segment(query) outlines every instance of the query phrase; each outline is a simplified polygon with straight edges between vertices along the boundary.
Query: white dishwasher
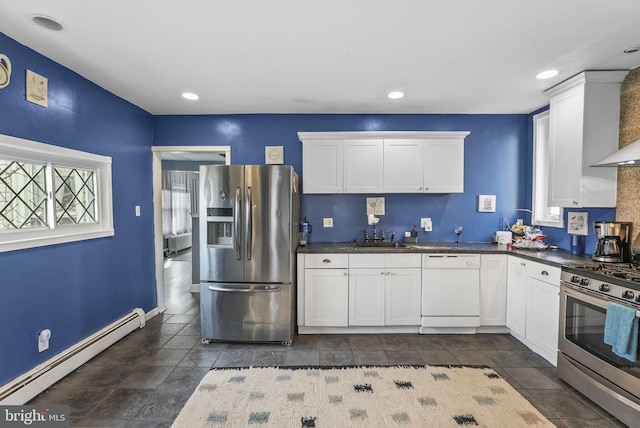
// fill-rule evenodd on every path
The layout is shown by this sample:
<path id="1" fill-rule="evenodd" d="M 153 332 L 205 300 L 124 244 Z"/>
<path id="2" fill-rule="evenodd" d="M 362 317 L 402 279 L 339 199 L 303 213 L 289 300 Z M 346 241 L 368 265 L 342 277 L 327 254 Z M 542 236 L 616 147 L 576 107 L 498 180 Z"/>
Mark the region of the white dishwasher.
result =
<path id="1" fill-rule="evenodd" d="M 474 333 L 479 324 L 480 276 L 480 255 L 452 254 L 423 254 L 422 267 L 422 292 L 421 333 L 440 333 L 445 332 L 468 333 Z"/>

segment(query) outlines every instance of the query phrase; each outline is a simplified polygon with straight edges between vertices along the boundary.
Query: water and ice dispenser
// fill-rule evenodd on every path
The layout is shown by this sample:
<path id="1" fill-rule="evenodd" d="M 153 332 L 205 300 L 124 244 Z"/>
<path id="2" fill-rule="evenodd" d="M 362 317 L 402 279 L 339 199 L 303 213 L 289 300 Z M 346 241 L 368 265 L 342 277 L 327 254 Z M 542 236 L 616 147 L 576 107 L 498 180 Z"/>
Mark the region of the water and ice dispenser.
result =
<path id="1" fill-rule="evenodd" d="M 233 208 L 207 208 L 207 216 L 206 220 L 207 226 L 206 241 L 208 246 L 219 248 L 233 248 L 234 228 L 234 223 Z"/>

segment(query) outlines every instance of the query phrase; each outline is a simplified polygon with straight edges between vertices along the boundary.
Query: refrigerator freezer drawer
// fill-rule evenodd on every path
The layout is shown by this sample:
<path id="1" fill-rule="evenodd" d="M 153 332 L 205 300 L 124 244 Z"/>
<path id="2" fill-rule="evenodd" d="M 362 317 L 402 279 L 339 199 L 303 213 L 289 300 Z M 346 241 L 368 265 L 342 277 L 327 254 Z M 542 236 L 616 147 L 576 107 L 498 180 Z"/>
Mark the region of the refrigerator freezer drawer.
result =
<path id="1" fill-rule="evenodd" d="M 294 333 L 294 325 L 292 284 L 243 284 L 213 283 L 209 282 L 200 284 L 201 334 L 202 338 L 209 340 L 255 342 L 276 342 L 291 343 Z"/>

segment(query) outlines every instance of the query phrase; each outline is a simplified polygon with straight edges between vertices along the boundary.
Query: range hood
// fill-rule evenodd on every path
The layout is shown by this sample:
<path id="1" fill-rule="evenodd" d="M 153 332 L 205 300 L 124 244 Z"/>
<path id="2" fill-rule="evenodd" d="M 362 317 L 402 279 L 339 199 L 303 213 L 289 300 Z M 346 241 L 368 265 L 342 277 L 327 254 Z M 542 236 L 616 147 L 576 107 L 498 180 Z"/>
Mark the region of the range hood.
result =
<path id="1" fill-rule="evenodd" d="M 592 165 L 593 166 L 613 167 L 624 166 L 640 166 L 640 140 L 638 140 L 622 148 L 610 155 Z"/>

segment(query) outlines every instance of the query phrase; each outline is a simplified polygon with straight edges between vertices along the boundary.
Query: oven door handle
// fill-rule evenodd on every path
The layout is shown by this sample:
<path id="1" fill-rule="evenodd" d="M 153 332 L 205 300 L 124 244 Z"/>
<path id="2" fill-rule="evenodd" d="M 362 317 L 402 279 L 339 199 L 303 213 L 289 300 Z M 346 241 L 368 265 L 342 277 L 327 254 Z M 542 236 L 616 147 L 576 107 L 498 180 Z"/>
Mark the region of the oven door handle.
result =
<path id="1" fill-rule="evenodd" d="M 608 299 L 595 297 L 585 292 L 581 292 L 565 285 L 561 283 L 561 291 L 563 291 L 565 295 L 573 297 L 577 299 L 601 308 L 606 310 L 607 306 Z"/>

